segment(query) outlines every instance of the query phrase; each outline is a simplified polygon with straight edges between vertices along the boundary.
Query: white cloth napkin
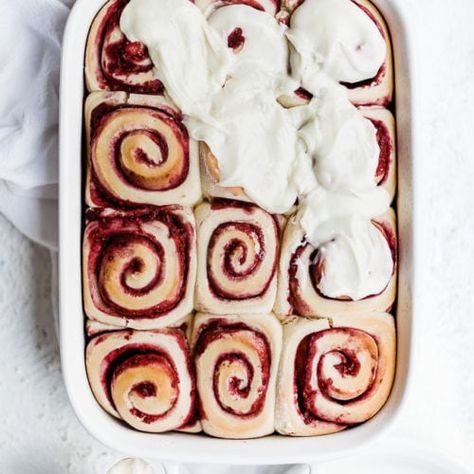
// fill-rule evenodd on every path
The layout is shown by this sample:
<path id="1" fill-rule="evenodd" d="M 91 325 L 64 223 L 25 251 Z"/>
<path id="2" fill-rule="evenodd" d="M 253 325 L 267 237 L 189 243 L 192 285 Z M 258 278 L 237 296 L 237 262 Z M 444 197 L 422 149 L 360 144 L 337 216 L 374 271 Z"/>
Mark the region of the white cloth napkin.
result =
<path id="1" fill-rule="evenodd" d="M 52 249 L 57 249 L 57 232 L 58 132 L 58 92 L 61 40 L 64 24 L 73 0 L 0 0 L 0 198 L 0 211 L 27 237 Z"/>

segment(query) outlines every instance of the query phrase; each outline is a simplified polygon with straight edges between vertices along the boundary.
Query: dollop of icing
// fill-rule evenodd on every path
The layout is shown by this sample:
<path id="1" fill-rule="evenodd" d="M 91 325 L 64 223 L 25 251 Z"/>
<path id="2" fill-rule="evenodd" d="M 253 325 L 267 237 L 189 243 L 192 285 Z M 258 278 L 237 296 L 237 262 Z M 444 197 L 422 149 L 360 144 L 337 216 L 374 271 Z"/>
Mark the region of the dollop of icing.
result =
<path id="1" fill-rule="evenodd" d="M 354 2 L 347 0 L 305 0 L 295 11 L 292 15 L 287 36 L 293 48 L 291 63 L 293 73 L 301 80 L 303 86 L 312 93 L 317 87 L 318 80 L 321 73 L 326 74 L 337 82 L 356 83 L 376 76 L 386 57 L 386 45 L 385 40 L 374 21 L 359 7 Z"/>
<path id="2" fill-rule="evenodd" d="M 390 280 L 393 270 L 393 262 L 391 252 L 386 239 L 376 227 L 366 220 L 353 217 L 349 220 L 350 231 L 339 235 L 333 240 L 329 241 L 320 247 L 316 264 L 320 264 L 322 271 L 317 286 L 321 293 L 328 297 L 339 298 L 346 296 L 353 300 L 360 300 L 369 296 L 378 294 L 384 290 Z"/>
<path id="3" fill-rule="evenodd" d="M 314 161 L 314 171 L 320 184 L 329 190 L 339 192 L 347 191 L 359 194 L 373 189 L 376 182 L 376 174 L 379 160 L 380 150 L 374 125 L 367 119 L 347 100 L 345 90 L 341 87 L 326 87 L 305 106 L 307 115 L 306 119 L 299 129 L 298 135 L 304 143 L 308 154 Z"/>

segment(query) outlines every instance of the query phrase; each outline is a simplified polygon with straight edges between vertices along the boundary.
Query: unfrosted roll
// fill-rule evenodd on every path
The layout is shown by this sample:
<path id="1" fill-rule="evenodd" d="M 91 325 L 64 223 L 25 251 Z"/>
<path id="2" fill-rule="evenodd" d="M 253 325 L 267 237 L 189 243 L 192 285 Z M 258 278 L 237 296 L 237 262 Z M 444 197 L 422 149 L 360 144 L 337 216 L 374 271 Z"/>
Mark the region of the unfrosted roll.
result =
<path id="1" fill-rule="evenodd" d="M 276 218 L 257 206 L 235 201 L 215 201 L 211 203 L 202 203 L 196 210 L 196 226 L 198 237 L 198 278 L 196 284 L 196 310 L 219 314 L 244 313 L 263 313 L 271 311 L 275 299 L 276 287 L 276 269 L 279 252 L 279 230 Z"/>
<path id="2" fill-rule="evenodd" d="M 194 217 L 190 209 L 177 206 L 141 209 L 131 212 L 122 212 L 109 210 L 93 211 L 88 212 L 89 222 L 85 230 L 83 246 L 83 283 L 84 309 L 90 319 L 110 326 L 149 329 L 179 325 L 193 309 L 193 300 L 196 271 L 196 258 Z"/>
<path id="3" fill-rule="evenodd" d="M 163 87 L 162 82 L 155 77 L 153 64 L 148 54 L 146 46 L 139 42 L 130 42 L 120 29 L 120 17 L 129 0 L 111 0 L 104 5 L 95 18 L 90 29 L 87 42 L 85 61 L 85 75 L 87 88 L 90 92 L 103 90 L 120 91 L 145 94 L 163 94 Z"/>
<path id="4" fill-rule="evenodd" d="M 181 121 L 182 117 L 173 104 L 164 97 L 129 94 L 122 92 L 98 92 L 89 95 L 85 103 L 86 134 L 88 153 L 88 161 L 86 191 L 86 201 L 89 206 L 131 207 L 141 205 L 166 205 L 171 204 L 192 205 L 200 199 L 199 157 L 198 144 L 189 137 L 187 130 Z"/>
<path id="5" fill-rule="evenodd" d="M 382 313 L 360 314 L 356 317 L 342 316 L 334 317 L 331 321 L 324 319 L 312 320 L 296 317 L 285 325 L 282 356 L 277 387 L 276 428 L 279 433 L 296 436 L 313 436 L 339 431 L 348 426 L 366 421 L 375 415 L 387 401 L 393 381 L 396 355 L 396 341 L 394 321 L 390 314 Z"/>
<path id="6" fill-rule="evenodd" d="M 212 436 L 237 439 L 244 438 L 253 438 L 268 435 L 274 431 L 275 385 L 280 356 L 282 332 L 281 326 L 273 314 L 219 316 L 200 313 L 196 316 L 192 339 L 196 373 L 197 388 L 199 393 L 201 422 L 204 432 Z"/>
<path id="7" fill-rule="evenodd" d="M 392 269 L 384 287 L 372 294 L 369 290 L 369 280 L 373 275 L 357 274 L 358 282 L 363 286 L 366 293 L 359 298 L 353 299 L 346 294 L 334 295 L 324 295 L 322 288 L 335 287 L 339 284 L 338 277 L 338 265 L 326 259 L 334 258 L 338 248 L 337 243 L 337 237 L 322 253 L 320 248 L 313 247 L 306 239 L 304 230 L 297 222 L 289 221 L 285 229 L 283 236 L 278 275 L 278 290 L 274 310 L 277 315 L 289 315 L 294 314 L 310 317 L 331 317 L 339 315 L 353 315 L 373 311 L 389 311 L 394 303 L 396 294 L 397 260 L 397 240 L 395 214 L 391 209 L 385 214 L 371 221 L 372 228 L 367 243 L 376 242 L 378 246 L 378 251 L 390 256 Z M 370 257 L 371 248 L 363 249 Z M 332 272 L 327 275 L 328 267 Z M 378 237 L 375 242 L 372 237 Z M 345 266 L 350 262 L 343 262 Z M 343 243 L 347 240 L 344 236 Z M 369 266 L 366 271 L 371 271 Z"/>
<path id="8" fill-rule="evenodd" d="M 188 345 L 185 335 L 180 329 L 163 329 L 150 331 L 140 331 L 126 330 L 99 335 L 90 341 L 86 350 L 86 364 L 88 379 L 96 400 L 110 414 L 121 419 L 137 430 L 156 433 L 179 429 L 194 423 L 195 409 L 195 384 Z"/>

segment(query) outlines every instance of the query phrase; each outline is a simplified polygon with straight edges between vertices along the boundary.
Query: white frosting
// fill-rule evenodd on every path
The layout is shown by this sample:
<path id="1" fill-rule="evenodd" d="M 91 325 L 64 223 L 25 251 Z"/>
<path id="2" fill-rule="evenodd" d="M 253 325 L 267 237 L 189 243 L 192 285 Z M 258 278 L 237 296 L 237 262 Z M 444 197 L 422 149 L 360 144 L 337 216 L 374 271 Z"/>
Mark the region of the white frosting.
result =
<path id="1" fill-rule="evenodd" d="M 233 59 L 232 54 L 214 29 L 209 26 L 201 11 L 190 0 L 131 0 L 122 13 L 120 21 L 120 28 L 130 41 L 140 41 L 147 46 L 150 56 L 156 68 L 155 74 L 164 84 L 168 93 L 183 112 L 189 115 L 206 116 L 209 105 L 209 100 L 224 84 Z"/>
<path id="2" fill-rule="evenodd" d="M 318 77 L 322 72 L 331 77 L 334 81 L 354 83 L 374 77 L 386 59 L 386 45 L 385 40 L 376 25 L 368 15 L 350 0 L 305 0 L 303 4 L 297 8 L 291 17 L 290 28 L 287 33 L 288 38 L 294 49 L 291 56 L 291 62 L 293 73 L 301 80 L 304 87 L 312 92 L 317 88 Z"/>
<path id="3" fill-rule="evenodd" d="M 371 121 L 367 119 L 347 100 L 343 87 L 325 87 L 318 96 L 313 99 L 308 106 L 310 118 L 302 126 L 299 131 L 299 135 L 305 144 L 309 155 L 313 158 L 315 164 L 314 169 L 319 183 L 329 190 L 340 192 L 349 191 L 356 193 L 366 192 L 374 188 L 376 184 L 375 177 L 379 159 L 380 149 L 377 141 L 376 130 Z"/>
<path id="4" fill-rule="evenodd" d="M 297 218 L 305 231 L 307 240 L 317 248 L 340 235 L 351 233 L 351 221 L 352 217 L 362 218 L 368 221 L 385 213 L 390 204 L 390 198 L 388 194 L 383 188 L 375 187 L 370 191 L 360 195 L 331 192 L 322 187 L 318 186 L 301 200 Z"/>
<path id="5" fill-rule="evenodd" d="M 140 41 L 147 46 L 158 77 L 162 80 L 169 95 L 185 114 L 185 123 L 192 138 L 206 142 L 218 162 L 221 187 L 242 187 L 251 199 L 269 212 L 282 213 L 288 211 L 299 197 L 300 208 L 297 216 L 309 242 L 320 249 L 325 263 L 319 289 L 328 296 L 346 296 L 357 299 L 380 292 L 389 281 L 393 267 L 391 253 L 383 236 L 371 223 L 371 219 L 384 213 L 390 205 L 388 192 L 376 187 L 375 177 L 379 153 L 375 129 L 349 101 L 339 81 L 355 82 L 375 76 L 386 57 L 386 43 L 372 20 L 350 0 L 306 0 L 293 14 L 289 31 L 278 23 L 273 16 L 245 5 L 221 6 L 207 16 L 189 0 L 131 0 L 121 16 L 121 29 L 130 40 Z M 285 109 L 275 100 L 286 87 L 293 90 L 302 85 L 315 96 L 308 105 Z M 228 47 L 229 36 L 237 27 L 242 30 L 243 44 L 234 50 Z M 292 77 L 288 74 L 288 44 L 287 37 L 293 46 L 291 55 Z"/>
<path id="6" fill-rule="evenodd" d="M 140 459 L 136 458 L 127 458 L 119 462 L 109 469 L 108 474 L 155 474 L 155 472 L 151 465 Z"/>
<path id="7" fill-rule="evenodd" d="M 346 296 L 354 300 L 359 300 L 371 295 L 376 295 L 383 291 L 389 282 L 393 271 L 393 262 L 390 248 L 385 237 L 370 221 L 362 218 L 352 217 L 349 221 L 349 232 L 339 234 L 335 239 L 326 243 L 319 248 L 319 257 L 324 261 L 322 274 L 317 286 L 324 296 L 336 298 Z"/>
<path id="8" fill-rule="evenodd" d="M 261 87 L 261 83 L 276 82 L 287 75 L 288 61 L 288 45 L 285 35 L 286 27 L 278 23 L 273 16 L 245 5 L 237 4 L 218 8 L 208 18 L 209 25 L 217 31 L 224 42 L 228 44 L 229 35 L 237 28 L 242 29 L 243 44 L 241 48 L 235 48 L 235 60 L 230 72 L 231 76 L 247 83 L 257 81 L 256 87 Z M 270 84 L 266 86 L 273 89 L 274 85 Z"/>
<path id="9" fill-rule="evenodd" d="M 219 129 L 204 122 L 190 118 L 185 121 L 192 137 L 206 142 L 219 163 L 220 179 L 219 184 L 223 186 L 242 186 L 251 199 L 265 209 L 273 213 L 284 213 L 295 203 L 297 196 L 297 180 L 293 178 L 298 143 L 296 129 L 291 120 L 291 116 L 276 102 L 271 92 L 264 89 L 256 96 L 236 79 L 228 81 L 225 88 L 215 98 L 211 111 L 213 117 L 220 124 Z"/>
<path id="10" fill-rule="evenodd" d="M 297 216 L 306 234 L 306 238 L 315 248 L 319 248 L 321 256 L 324 260 L 324 271 L 318 285 L 322 293 L 329 297 L 347 296 L 355 301 L 382 292 L 389 282 L 393 271 L 393 261 L 388 242 L 379 230 L 372 224 L 371 219 L 383 214 L 389 206 L 389 196 L 385 190 L 378 188 L 359 196 L 355 195 L 330 192 L 320 186 L 303 199 Z"/>

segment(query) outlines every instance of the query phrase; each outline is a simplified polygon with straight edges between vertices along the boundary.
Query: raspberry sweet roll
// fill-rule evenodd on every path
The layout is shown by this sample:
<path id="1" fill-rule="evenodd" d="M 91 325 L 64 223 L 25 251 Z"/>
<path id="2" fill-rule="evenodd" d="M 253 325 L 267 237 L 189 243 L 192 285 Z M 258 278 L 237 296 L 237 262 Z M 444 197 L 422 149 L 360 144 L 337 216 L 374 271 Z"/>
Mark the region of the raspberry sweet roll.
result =
<path id="1" fill-rule="evenodd" d="M 314 173 L 319 183 L 325 188 L 332 192 L 348 193 L 360 196 L 368 192 L 373 192 L 378 187 L 378 195 L 386 190 L 389 203 L 393 200 L 396 188 L 396 141 L 394 117 L 389 110 L 379 107 L 356 107 L 348 101 L 343 90 L 339 88 L 325 90 L 307 104 L 296 108 L 306 116 L 298 131 L 298 136 L 304 146 L 305 152 L 311 160 Z"/>
<path id="2" fill-rule="evenodd" d="M 274 430 L 275 392 L 276 378 L 280 356 L 282 339 L 281 325 L 273 314 L 220 316 L 205 314 L 198 314 L 195 319 L 192 341 L 196 372 L 196 380 L 199 397 L 201 421 L 204 432 L 212 436 L 235 439 L 260 437 L 271 434 Z"/>
<path id="3" fill-rule="evenodd" d="M 106 325 L 139 329 L 150 329 L 180 325 L 193 308 L 193 300 L 196 271 L 196 251 L 194 219 L 191 209 L 174 206 L 150 208 L 127 212 L 107 210 L 89 210 L 83 245 L 83 281 L 84 309 L 89 319 Z M 99 329 L 92 327 L 92 333 Z"/>
<path id="4" fill-rule="evenodd" d="M 121 92 L 96 92 L 88 96 L 85 107 L 86 127 L 86 138 L 88 146 L 88 159 L 86 193 L 86 203 L 92 207 L 131 207 L 141 205 L 164 205 L 171 204 L 194 205 L 200 198 L 199 157 L 198 144 L 190 138 L 177 110 L 164 96 L 151 96 L 132 94 Z"/>
<path id="5" fill-rule="evenodd" d="M 158 95 L 163 93 L 163 85 L 154 75 L 154 66 L 148 54 L 146 46 L 139 42 L 130 42 L 120 29 L 120 21 L 121 15 L 129 0 L 110 0 L 98 13 L 91 27 L 87 42 L 85 64 L 85 75 L 87 88 L 90 92 L 106 90 Z"/>
<path id="6" fill-rule="evenodd" d="M 274 303 L 277 285 L 276 276 L 279 251 L 279 229 L 277 219 L 257 206 L 235 201 L 215 201 L 211 203 L 202 203 L 196 210 L 196 224 L 198 239 L 198 276 L 196 286 L 196 310 L 219 314 L 246 313 L 270 313 Z"/>
<path id="7" fill-rule="evenodd" d="M 296 317 L 284 326 L 282 355 L 277 386 L 276 423 L 276 430 L 282 434 L 298 436 L 313 436 L 339 431 L 348 426 L 364 422 L 374 416 L 382 407 L 388 398 L 394 377 L 396 354 L 396 341 L 394 319 L 389 313 L 358 314 L 356 318 L 348 316 L 336 316 L 331 321 L 324 319 L 312 320 Z"/>
<path id="8" fill-rule="evenodd" d="M 195 383 L 189 348 L 184 332 L 179 329 L 166 329 L 143 331 L 124 330 L 102 334 L 92 339 L 86 349 L 86 364 L 88 379 L 96 400 L 108 413 L 122 420 L 137 430 L 157 433 L 195 426 Z"/>
<path id="9" fill-rule="evenodd" d="M 397 256 L 396 224 L 394 211 L 390 209 L 387 213 L 367 223 L 356 221 L 351 235 L 340 235 L 316 248 L 309 243 L 300 224 L 290 220 L 284 232 L 278 277 L 278 289 L 274 311 L 279 315 L 289 315 L 294 314 L 310 317 L 333 317 L 339 315 L 353 315 L 373 311 L 390 311 L 396 296 Z"/>
<path id="10" fill-rule="evenodd" d="M 392 101 L 393 91 L 393 59 L 390 35 L 385 21 L 376 7 L 369 0 L 284 0 L 279 15 L 281 21 L 289 24 L 288 37 L 291 44 L 291 68 L 296 79 L 300 80 L 302 87 L 295 91 L 295 95 L 284 99 L 285 105 L 297 105 L 305 102 L 317 91 L 321 72 L 346 88 L 350 101 L 356 105 L 372 105 L 387 106 Z"/>

